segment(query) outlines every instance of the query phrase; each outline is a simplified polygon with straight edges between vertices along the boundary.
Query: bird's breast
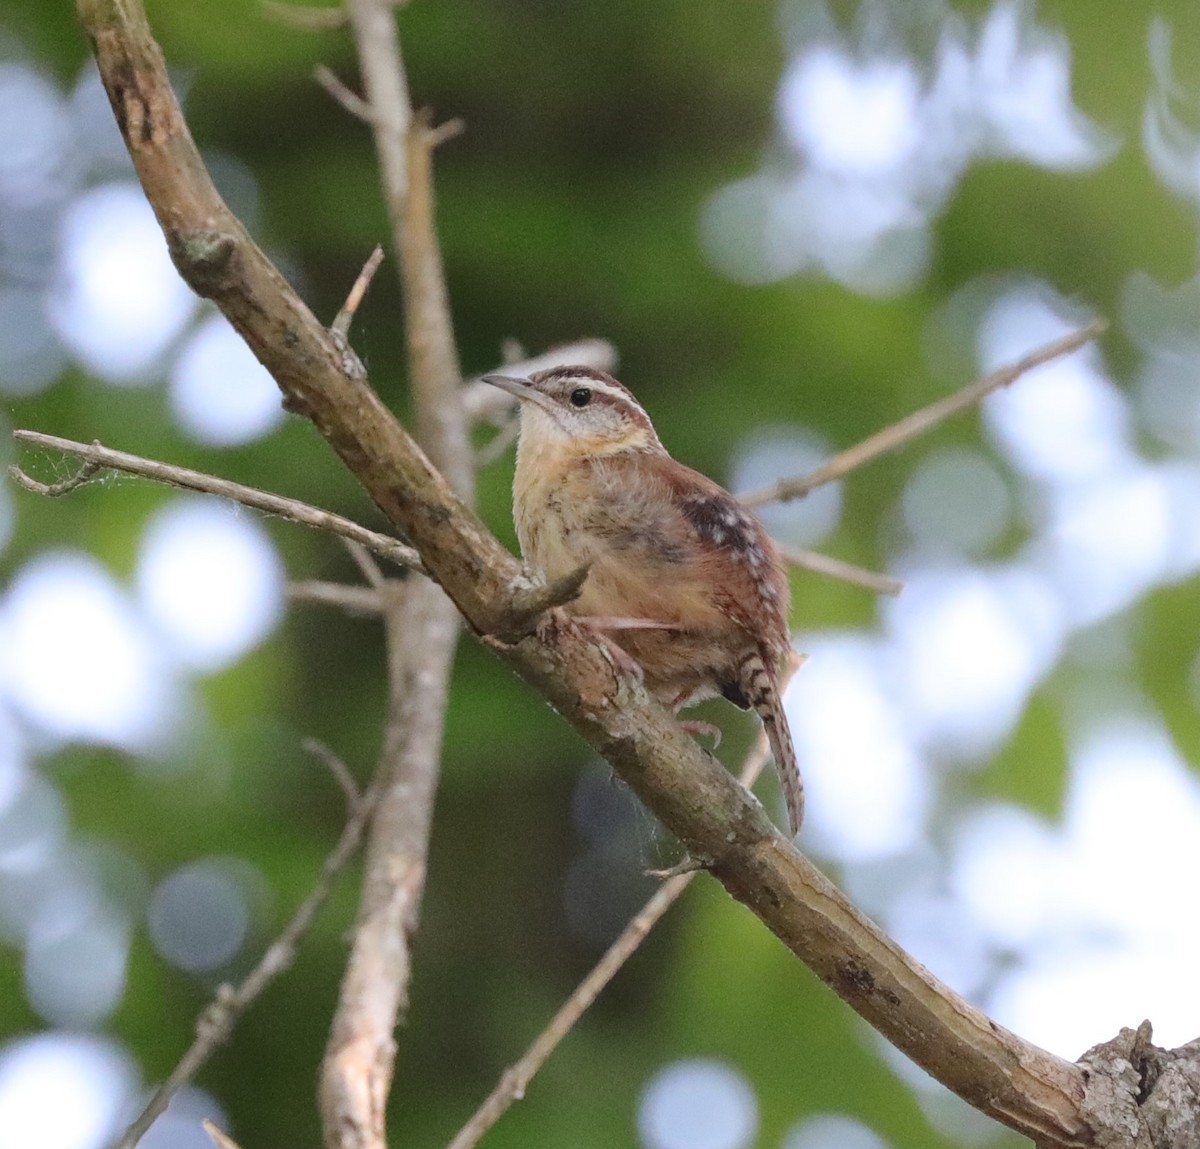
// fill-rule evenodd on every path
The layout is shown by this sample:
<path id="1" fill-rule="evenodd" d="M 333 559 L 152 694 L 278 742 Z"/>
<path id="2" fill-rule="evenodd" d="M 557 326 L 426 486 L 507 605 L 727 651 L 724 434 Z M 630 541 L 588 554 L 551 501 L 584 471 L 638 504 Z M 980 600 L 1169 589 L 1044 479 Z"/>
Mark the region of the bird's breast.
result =
<path id="1" fill-rule="evenodd" d="M 520 458 L 514 481 L 514 522 L 523 557 L 531 565 L 539 569 L 551 580 L 564 575 L 595 559 L 594 541 L 585 528 L 589 510 L 586 486 L 569 462 L 544 450 L 531 459 L 527 454 Z"/>

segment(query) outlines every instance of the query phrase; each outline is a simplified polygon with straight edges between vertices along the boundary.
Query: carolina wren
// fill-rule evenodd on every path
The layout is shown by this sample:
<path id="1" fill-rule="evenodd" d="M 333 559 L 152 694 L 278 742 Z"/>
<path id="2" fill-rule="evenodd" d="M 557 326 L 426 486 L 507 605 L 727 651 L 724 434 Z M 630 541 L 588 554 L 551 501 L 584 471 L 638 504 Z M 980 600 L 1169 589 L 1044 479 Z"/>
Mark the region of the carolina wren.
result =
<path id="1" fill-rule="evenodd" d="M 552 580 L 587 565 L 589 572 L 578 598 L 564 608 L 616 644 L 641 670 L 647 691 L 675 711 L 717 694 L 759 715 L 770 741 L 793 833 L 801 827 L 805 795 L 781 698 L 784 666 L 792 656 L 787 619 L 790 592 L 780 556 L 759 520 L 718 484 L 670 457 L 646 413 L 628 389 L 606 373 L 585 367 L 558 367 L 520 379 L 491 374 L 484 379 L 521 400 L 520 433 L 513 493 L 515 527 L 525 560 Z"/>

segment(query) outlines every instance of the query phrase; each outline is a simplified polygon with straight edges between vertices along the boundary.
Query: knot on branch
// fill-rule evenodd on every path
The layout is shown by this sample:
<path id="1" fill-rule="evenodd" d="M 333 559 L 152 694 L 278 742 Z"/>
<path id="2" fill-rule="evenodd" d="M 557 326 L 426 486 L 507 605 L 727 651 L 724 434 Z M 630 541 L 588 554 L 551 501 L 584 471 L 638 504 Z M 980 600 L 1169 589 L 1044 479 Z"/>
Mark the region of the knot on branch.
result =
<path id="1" fill-rule="evenodd" d="M 211 298 L 217 295 L 226 284 L 231 272 L 231 267 L 237 244 L 234 236 L 214 229 L 198 228 L 171 232 L 168 237 L 169 253 L 178 271 L 191 288 L 201 297 Z"/>
<path id="2" fill-rule="evenodd" d="M 549 582 L 525 578 L 518 581 L 506 606 L 492 621 L 487 636 L 511 646 L 533 632 L 540 617 L 554 607 L 563 605 L 578 597 L 589 574 L 590 566 L 585 565 Z"/>
<path id="3" fill-rule="evenodd" d="M 1153 1045 L 1151 1023 L 1145 1020 L 1136 1030 L 1124 1027 L 1114 1039 L 1089 1049 L 1079 1060 L 1086 1081 L 1081 1113 L 1094 1131 L 1094 1149 L 1178 1149 L 1182 1146 L 1200 1145 L 1200 1039 L 1172 1051 Z"/>

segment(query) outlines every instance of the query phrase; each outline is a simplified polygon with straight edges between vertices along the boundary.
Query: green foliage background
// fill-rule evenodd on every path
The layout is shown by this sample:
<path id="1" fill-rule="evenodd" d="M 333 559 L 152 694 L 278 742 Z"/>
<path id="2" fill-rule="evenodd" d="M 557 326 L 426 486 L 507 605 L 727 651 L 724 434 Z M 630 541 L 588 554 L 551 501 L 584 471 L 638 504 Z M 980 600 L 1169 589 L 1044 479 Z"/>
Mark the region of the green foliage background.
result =
<path id="1" fill-rule="evenodd" d="M 1087 175 L 1062 175 L 1002 161 L 974 166 L 936 227 L 934 263 L 920 288 L 886 300 L 864 298 L 818 278 L 748 288 L 720 278 L 696 241 L 699 208 L 716 188 L 755 169 L 772 137 L 774 97 L 785 58 L 774 6 L 695 0 L 590 5 L 531 0 L 416 0 L 399 14 L 414 98 L 468 129 L 438 154 L 438 213 L 464 370 L 492 367 L 507 336 L 534 350 L 583 335 L 605 335 L 621 349 L 621 376 L 640 393 L 673 453 L 720 479 L 735 445 L 761 423 L 800 421 L 845 446 L 968 379 L 931 377 L 923 349 L 932 310 L 966 280 L 988 272 L 1029 272 L 1112 317 L 1131 269 L 1172 285 L 1193 274 L 1194 214 L 1151 177 L 1136 141 L 1147 85 L 1145 5 L 1069 0 L 1038 5 L 1039 20 L 1070 35 L 1076 104 L 1127 142 L 1110 163 Z M 474 642 L 460 650 L 410 1011 L 401 1033 L 392 1120 L 394 1145 L 442 1145 L 600 953 L 565 927 L 562 877 L 582 844 L 569 816 L 572 783 L 590 755 L 564 725 Z M 945 1146 L 847 1009 L 711 882 L 700 881 L 621 975 L 486 1144 L 603 1147 L 633 1144 L 637 1097 L 658 1066 L 686 1055 L 728 1058 L 755 1086 L 763 1115 L 758 1144 L 773 1145 L 805 1112 L 848 1111 L 904 1149 Z M 299 607 L 261 649 L 201 686 L 219 737 L 179 749 L 191 768 L 167 778 L 140 772 L 116 752 L 78 745 L 44 764 L 66 796 L 74 832 L 122 841 L 153 877 L 205 854 L 244 856 L 268 875 L 271 903 L 257 929 L 265 939 L 307 889 L 342 823 L 342 798 L 298 748 L 307 734 L 329 743 L 364 777 L 377 752 L 383 701 L 382 645 L 376 624 Z M 250 0 L 151 0 L 150 17 L 173 69 L 188 82 L 187 113 L 198 142 L 244 160 L 262 192 L 257 239 L 285 257 L 317 315 L 332 317 L 368 250 L 387 233 L 369 137 L 309 79 L 322 61 L 353 83 L 353 57 L 345 32 L 310 34 L 267 22 Z M 313 1089 L 357 894 L 349 874 L 292 969 L 251 1012 L 200 1081 L 220 1099 L 246 1149 L 318 1144 Z M 5 404 L 0 421 L 103 442 L 299 497 L 377 525 L 377 514 L 308 426 L 295 419 L 249 447 L 213 452 L 189 442 L 168 418 L 162 391 L 101 387 L 75 371 L 40 396 Z M 17 495 L 17 531 L 0 564 L 7 574 L 40 549 L 70 541 L 128 576 L 144 517 L 169 495 L 141 483 L 114 480 L 53 504 Z M 212 986 L 167 966 L 138 934 L 126 996 L 111 1025 L 155 1080 L 172 1067 Z M 1187 674 L 1200 607 L 1187 588 L 1157 594 L 1139 631 L 1142 690 L 1160 706 L 1184 750 L 1200 751 Z M 955 802 L 983 795 L 1011 797 L 1053 814 L 1062 792 L 1062 735 L 1052 708 L 1039 696 L 1012 742 L 988 768 L 960 780 Z M 904 475 L 932 444 L 925 442 L 854 477 L 840 528 L 823 549 L 870 566 L 886 561 L 881 547 Z M 396 282 L 386 263 L 356 325 L 355 339 L 380 393 L 402 414 L 407 407 Z M 67 84 L 86 66 L 86 46 L 65 0 L 8 0 L 0 20 Z M 877 606 L 863 591 L 797 575 L 793 623 L 799 631 L 870 622 Z M 355 578 L 350 562 L 331 539 L 279 523 L 269 527 L 293 577 Z M 0 1032 L 39 1027 L 22 994 L 19 953 L 0 952 Z M 511 542 L 508 460 L 480 475 L 480 506 L 489 525 Z M 630 910 L 646 887 L 635 873 L 658 855 L 644 816 L 623 855 Z M 1171 14 L 1180 44 L 1200 30 L 1200 9 L 1179 5 Z M 937 432 L 936 444 L 979 439 L 971 417 Z M 1118 328 L 1104 345 L 1119 377 L 1132 355 Z M 751 734 L 732 720 L 730 759 Z"/>

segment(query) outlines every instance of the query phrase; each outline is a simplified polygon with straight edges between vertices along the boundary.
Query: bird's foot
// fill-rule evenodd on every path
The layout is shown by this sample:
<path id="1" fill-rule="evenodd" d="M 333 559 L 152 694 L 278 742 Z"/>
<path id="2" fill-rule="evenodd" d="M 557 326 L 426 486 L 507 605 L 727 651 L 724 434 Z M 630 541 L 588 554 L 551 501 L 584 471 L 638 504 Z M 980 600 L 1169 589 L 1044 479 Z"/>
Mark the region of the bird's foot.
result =
<path id="1" fill-rule="evenodd" d="M 635 628 L 628 625 L 612 625 L 636 623 L 644 620 L 625 619 L 603 616 L 571 615 L 571 620 L 594 637 L 600 640 L 600 646 L 615 670 L 620 674 L 634 678 L 639 685 L 644 684 L 644 671 L 641 665 L 608 634 L 609 631 Z M 644 619 L 650 627 L 655 625 Z"/>

